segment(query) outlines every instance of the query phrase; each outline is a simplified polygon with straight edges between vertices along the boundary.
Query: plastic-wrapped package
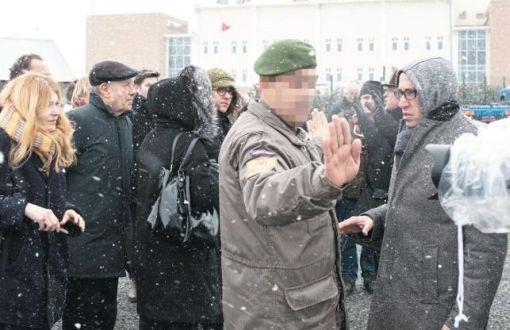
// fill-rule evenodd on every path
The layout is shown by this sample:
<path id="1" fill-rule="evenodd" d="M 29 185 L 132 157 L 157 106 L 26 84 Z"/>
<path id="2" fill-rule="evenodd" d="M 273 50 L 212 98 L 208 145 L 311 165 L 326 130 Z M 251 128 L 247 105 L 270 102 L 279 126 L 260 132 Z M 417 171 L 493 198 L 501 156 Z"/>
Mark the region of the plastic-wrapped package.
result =
<path id="1" fill-rule="evenodd" d="M 472 225 L 483 233 L 510 233 L 510 119 L 500 120 L 487 125 L 477 125 L 479 135 L 467 134 L 461 135 L 450 148 L 449 159 L 442 172 L 438 188 L 438 194 L 441 205 L 447 214 L 451 217 L 458 227 L 458 244 L 459 276 L 458 281 L 457 304 L 459 312 L 455 319 L 454 327 L 458 328 L 461 321 L 468 322 L 468 317 L 463 314 L 464 290 L 463 282 L 464 272 L 463 225 Z"/>
<path id="2" fill-rule="evenodd" d="M 478 136 L 471 134 L 465 134 L 460 136 L 451 147 L 449 161 L 442 173 L 438 189 L 438 195 L 442 206 L 445 211 L 459 226 L 471 224 L 483 233 L 510 233 L 510 118 L 502 120 L 496 121 L 490 124 L 478 127 Z"/>

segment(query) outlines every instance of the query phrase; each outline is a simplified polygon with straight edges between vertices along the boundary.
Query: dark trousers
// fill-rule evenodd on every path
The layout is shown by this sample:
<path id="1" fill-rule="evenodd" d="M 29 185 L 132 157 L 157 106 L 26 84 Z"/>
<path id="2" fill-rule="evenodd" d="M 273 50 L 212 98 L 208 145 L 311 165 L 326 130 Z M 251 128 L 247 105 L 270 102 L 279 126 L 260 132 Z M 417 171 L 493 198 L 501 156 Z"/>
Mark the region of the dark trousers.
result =
<path id="1" fill-rule="evenodd" d="M 12 325 L 4 324 L 0 324 L 0 330 L 49 330 L 49 327 L 41 328 L 34 328 L 24 327 Z"/>
<path id="2" fill-rule="evenodd" d="M 346 235 L 341 235 L 339 247 L 341 256 L 341 267 L 340 271 L 342 275 L 350 278 L 351 280 L 356 281 L 358 272 L 358 261 L 356 247 L 356 243 Z M 373 278 L 377 272 L 379 255 L 377 249 L 366 246 L 363 246 L 361 251 L 360 264 L 363 278 Z M 339 201 L 335 207 L 338 221 L 340 222 L 350 217 L 355 215 L 357 200 L 345 198 Z"/>
<path id="3" fill-rule="evenodd" d="M 77 330 L 75 324 L 79 324 L 79 329 L 84 330 L 92 329 L 97 330 L 109 330 L 114 329 L 117 313 L 117 298 L 118 278 L 94 279 L 70 278 L 68 288 L 66 303 L 63 316 L 62 330 Z"/>
<path id="4" fill-rule="evenodd" d="M 175 323 L 158 321 L 150 319 L 140 316 L 139 326 L 139 330 L 200 330 L 220 330 L 224 328 L 221 324 L 201 323 Z"/>

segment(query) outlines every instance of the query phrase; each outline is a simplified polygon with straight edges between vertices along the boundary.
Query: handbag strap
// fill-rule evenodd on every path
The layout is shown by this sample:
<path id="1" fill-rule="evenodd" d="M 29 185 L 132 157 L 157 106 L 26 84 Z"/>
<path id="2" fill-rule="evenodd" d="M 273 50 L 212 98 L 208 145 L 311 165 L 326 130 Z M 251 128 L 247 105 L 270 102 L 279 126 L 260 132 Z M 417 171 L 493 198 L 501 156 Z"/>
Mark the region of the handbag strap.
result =
<path id="1" fill-rule="evenodd" d="M 198 137 L 195 137 L 191 142 L 180 164 L 179 169 L 180 170 L 181 170 L 183 169 L 183 165 L 187 162 L 191 155 L 194 148 L 196 144 L 199 139 Z"/>

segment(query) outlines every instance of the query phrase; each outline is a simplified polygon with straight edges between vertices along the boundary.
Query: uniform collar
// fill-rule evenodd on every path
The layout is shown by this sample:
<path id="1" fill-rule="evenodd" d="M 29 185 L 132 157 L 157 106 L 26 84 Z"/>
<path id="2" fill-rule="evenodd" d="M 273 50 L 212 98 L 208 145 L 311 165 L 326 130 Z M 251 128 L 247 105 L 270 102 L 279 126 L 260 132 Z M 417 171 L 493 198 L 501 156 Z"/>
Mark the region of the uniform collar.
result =
<path id="1" fill-rule="evenodd" d="M 303 134 L 303 129 L 298 129 L 294 131 L 278 116 L 263 102 L 252 101 L 248 106 L 248 111 L 259 118 L 265 123 L 271 127 L 278 131 L 285 136 L 293 143 L 300 146 L 306 144 L 307 134 Z"/>

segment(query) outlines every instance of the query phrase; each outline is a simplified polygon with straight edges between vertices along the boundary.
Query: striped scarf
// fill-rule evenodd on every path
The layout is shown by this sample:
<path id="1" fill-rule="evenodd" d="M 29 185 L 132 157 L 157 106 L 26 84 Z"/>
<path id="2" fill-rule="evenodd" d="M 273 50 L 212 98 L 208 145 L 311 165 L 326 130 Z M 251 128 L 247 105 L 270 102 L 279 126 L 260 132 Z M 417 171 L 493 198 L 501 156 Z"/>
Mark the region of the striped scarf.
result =
<path id="1" fill-rule="evenodd" d="M 8 136 L 15 141 L 19 143 L 23 136 L 25 130 L 26 122 L 15 108 L 11 106 L 11 107 L 3 109 L 0 113 L 0 128 L 4 129 Z M 33 146 L 36 153 L 46 160 L 50 160 L 51 161 L 55 153 L 56 146 L 50 136 L 41 132 L 37 132 Z"/>

